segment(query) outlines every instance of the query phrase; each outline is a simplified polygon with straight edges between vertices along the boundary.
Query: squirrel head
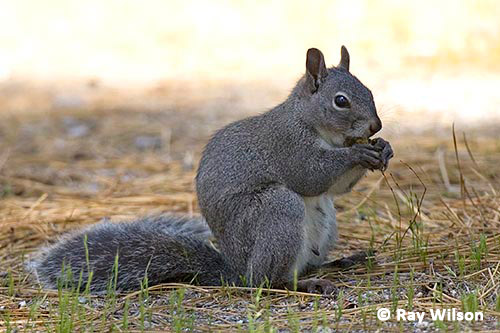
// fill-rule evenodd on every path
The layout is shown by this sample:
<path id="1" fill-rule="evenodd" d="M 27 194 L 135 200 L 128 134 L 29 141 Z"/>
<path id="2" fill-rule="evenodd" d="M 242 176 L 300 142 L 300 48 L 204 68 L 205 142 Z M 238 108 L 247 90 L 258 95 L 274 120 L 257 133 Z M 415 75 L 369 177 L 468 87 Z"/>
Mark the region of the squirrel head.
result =
<path id="1" fill-rule="evenodd" d="M 328 136 L 331 143 L 341 146 L 345 140 L 351 138 L 367 138 L 373 135 L 381 129 L 382 125 L 377 113 L 372 92 L 358 80 L 349 70 L 350 57 L 346 47 L 342 45 L 341 52 L 341 59 L 338 65 L 327 69 L 322 52 L 316 48 L 312 48 L 307 51 L 306 64 L 306 73 L 298 83 L 294 91 L 301 101 L 304 118 L 308 123 L 316 128 L 320 134 Z"/>

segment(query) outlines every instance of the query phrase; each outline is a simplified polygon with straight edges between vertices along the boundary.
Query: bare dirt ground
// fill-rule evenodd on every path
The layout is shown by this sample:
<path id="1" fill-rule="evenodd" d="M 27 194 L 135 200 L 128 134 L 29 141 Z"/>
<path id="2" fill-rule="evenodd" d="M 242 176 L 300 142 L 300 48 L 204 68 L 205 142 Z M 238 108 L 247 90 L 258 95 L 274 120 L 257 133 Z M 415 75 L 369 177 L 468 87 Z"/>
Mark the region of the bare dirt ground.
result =
<path id="1" fill-rule="evenodd" d="M 60 234 L 108 218 L 115 221 L 131 220 L 139 216 L 169 212 L 198 214 L 193 181 L 201 149 L 215 129 L 252 111 L 231 108 L 239 99 L 233 95 L 191 105 L 153 103 L 137 104 L 132 97 L 119 104 L 61 98 L 47 102 L 42 93 L 32 112 L 23 104 L 22 91 L 13 89 L 8 96 L 22 96 L 16 99 L 1 96 L 6 113 L 0 112 L 0 330 L 59 331 L 195 330 L 202 331 L 238 329 L 264 331 L 277 330 L 373 330 L 388 331 L 411 330 L 500 330 L 500 186 L 500 123 L 456 129 L 454 140 L 451 124 L 424 129 L 405 124 L 381 133 L 393 144 L 395 156 L 386 174 L 371 173 L 356 186 L 353 192 L 337 199 L 340 241 L 330 257 L 337 258 L 369 247 L 377 251 L 372 263 L 343 270 L 322 271 L 315 274 L 333 280 L 339 288 L 335 296 L 324 296 L 282 291 L 178 285 L 153 286 L 148 291 L 110 297 L 71 294 L 58 291 L 42 290 L 24 268 L 25 261 L 37 247 L 55 241 Z M 476 322 L 431 321 L 429 311 L 439 308 L 484 312 L 484 320 Z M 377 321 L 376 312 L 380 307 L 408 309 L 427 312 L 424 322 Z M 176 90 L 168 93 L 175 95 L 183 92 Z"/>

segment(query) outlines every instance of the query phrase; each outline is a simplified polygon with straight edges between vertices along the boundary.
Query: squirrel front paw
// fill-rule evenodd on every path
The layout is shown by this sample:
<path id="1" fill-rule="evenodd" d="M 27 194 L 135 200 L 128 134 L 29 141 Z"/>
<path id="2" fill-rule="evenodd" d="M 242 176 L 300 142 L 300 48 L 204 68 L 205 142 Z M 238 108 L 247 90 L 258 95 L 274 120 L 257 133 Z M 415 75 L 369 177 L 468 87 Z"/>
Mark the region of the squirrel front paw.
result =
<path id="1" fill-rule="evenodd" d="M 377 138 L 371 141 L 367 144 L 354 144 L 351 148 L 354 154 L 354 158 L 355 162 L 359 164 L 365 168 L 372 170 L 380 170 L 384 171 L 387 169 L 389 160 L 393 157 L 393 151 L 389 143 L 381 138 Z"/>
<path id="2" fill-rule="evenodd" d="M 354 162 L 358 164 L 367 169 L 373 170 L 382 169 L 384 165 L 381 156 L 382 149 L 371 144 L 355 144 L 351 147 L 353 154 Z"/>
<path id="3" fill-rule="evenodd" d="M 389 161 L 394 155 L 392 148 L 389 142 L 381 138 L 377 138 L 372 140 L 371 141 L 371 142 L 374 147 L 378 147 L 381 151 L 380 153 L 382 162 L 383 162 L 383 168 L 380 170 L 384 171 L 388 168 Z"/>

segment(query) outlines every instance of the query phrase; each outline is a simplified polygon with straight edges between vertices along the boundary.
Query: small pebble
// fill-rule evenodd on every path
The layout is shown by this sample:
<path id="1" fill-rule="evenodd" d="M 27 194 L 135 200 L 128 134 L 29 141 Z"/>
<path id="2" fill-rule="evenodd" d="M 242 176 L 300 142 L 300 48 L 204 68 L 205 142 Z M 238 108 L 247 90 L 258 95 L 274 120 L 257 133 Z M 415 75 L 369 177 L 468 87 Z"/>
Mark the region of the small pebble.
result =
<path id="1" fill-rule="evenodd" d="M 77 138 L 82 137 L 88 134 L 89 130 L 89 128 L 87 125 L 81 124 L 79 125 L 78 125 L 68 128 L 67 132 L 70 137 Z"/>
<path id="2" fill-rule="evenodd" d="M 134 145 L 140 150 L 146 150 L 157 149 L 161 148 L 162 144 L 162 139 L 158 136 L 147 135 L 143 135 L 141 136 L 137 136 L 134 141 Z"/>

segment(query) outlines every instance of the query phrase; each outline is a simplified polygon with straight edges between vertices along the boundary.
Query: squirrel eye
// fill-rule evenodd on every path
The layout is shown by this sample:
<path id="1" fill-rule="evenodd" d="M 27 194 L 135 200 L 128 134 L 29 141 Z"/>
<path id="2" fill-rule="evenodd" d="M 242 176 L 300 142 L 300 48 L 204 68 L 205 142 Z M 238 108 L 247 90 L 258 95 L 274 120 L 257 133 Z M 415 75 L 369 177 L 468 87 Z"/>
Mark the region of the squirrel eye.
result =
<path id="1" fill-rule="evenodd" d="M 346 109 L 350 107 L 350 103 L 348 98 L 345 96 L 341 94 L 335 96 L 334 101 L 335 106 L 338 108 L 342 109 Z"/>

